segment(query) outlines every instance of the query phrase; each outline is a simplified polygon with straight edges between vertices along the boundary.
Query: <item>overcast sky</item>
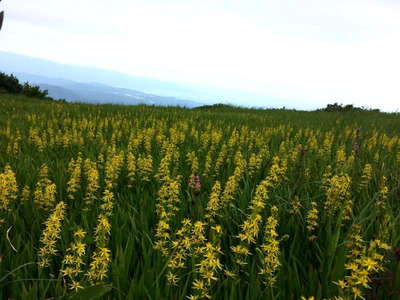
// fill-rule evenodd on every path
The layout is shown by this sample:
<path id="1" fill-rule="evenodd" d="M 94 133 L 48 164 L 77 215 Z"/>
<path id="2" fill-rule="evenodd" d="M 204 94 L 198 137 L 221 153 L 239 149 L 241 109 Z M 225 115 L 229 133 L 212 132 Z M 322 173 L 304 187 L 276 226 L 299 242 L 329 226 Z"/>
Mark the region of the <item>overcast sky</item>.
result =
<path id="1" fill-rule="evenodd" d="M 277 98 L 302 100 L 320 107 L 335 100 L 340 102 L 379 108 L 392 111 L 400 109 L 400 1 L 396 0 L 278 0 L 274 1 L 248 0 L 86 0 L 75 1 L 59 0 L 4 0 L 0 4 L 5 11 L 5 21 L 0 37 L 0 50 L 9 51 L 49 59 L 59 62 L 93 66 L 121 71 L 126 73 L 179 82 L 193 83 L 226 88 L 235 88 Z"/>

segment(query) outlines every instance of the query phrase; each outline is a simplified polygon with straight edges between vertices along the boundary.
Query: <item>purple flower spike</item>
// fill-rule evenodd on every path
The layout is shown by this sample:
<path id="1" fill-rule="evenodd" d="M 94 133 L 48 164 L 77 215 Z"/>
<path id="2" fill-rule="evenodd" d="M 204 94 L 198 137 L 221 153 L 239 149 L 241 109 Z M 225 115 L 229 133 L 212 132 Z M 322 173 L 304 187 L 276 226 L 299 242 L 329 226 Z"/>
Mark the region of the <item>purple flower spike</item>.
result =
<path id="1" fill-rule="evenodd" d="M 195 194 L 199 194 L 201 189 L 201 184 L 200 177 L 197 175 L 191 175 L 189 180 L 188 183 L 189 189 L 190 187 Z"/>

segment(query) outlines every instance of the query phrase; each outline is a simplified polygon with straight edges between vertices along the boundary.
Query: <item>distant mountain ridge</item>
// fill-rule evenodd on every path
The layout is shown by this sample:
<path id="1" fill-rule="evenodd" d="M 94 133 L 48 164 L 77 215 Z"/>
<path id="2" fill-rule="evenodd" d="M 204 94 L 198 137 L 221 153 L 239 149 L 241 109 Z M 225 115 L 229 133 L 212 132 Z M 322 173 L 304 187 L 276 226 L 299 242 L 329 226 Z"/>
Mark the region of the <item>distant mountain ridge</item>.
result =
<path id="1" fill-rule="evenodd" d="M 149 94 L 165 97 L 172 97 L 176 99 L 182 99 L 207 104 L 223 103 L 251 107 L 275 107 L 290 106 L 297 101 L 273 98 L 251 92 L 243 91 L 236 88 L 223 88 L 192 84 L 187 83 L 166 81 L 145 77 L 126 74 L 119 72 L 92 67 L 71 65 L 59 63 L 45 59 L 19 54 L 2 51 L 0 51 L 0 71 L 8 73 L 16 73 L 35 74 L 50 78 L 63 79 L 83 83 L 98 83 L 117 88 L 125 88 Z M 54 85 L 54 84 L 46 82 L 46 84 Z"/>
<path id="2" fill-rule="evenodd" d="M 109 103 L 131 105 L 142 104 L 168 106 L 176 106 L 195 107 L 200 106 L 204 103 L 170 97 L 160 96 L 124 88 L 117 88 L 99 83 L 87 83 L 77 82 L 70 80 L 54 78 L 50 78 L 43 76 L 18 72 L 13 73 L 20 81 L 24 82 L 26 81 L 39 86 L 43 89 L 49 91 L 49 96 L 55 99 L 64 99 L 75 102 L 100 103 Z"/>
<path id="3" fill-rule="evenodd" d="M 73 81 L 78 83 L 97 83 L 106 85 L 112 87 L 130 89 L 148 94 L 157 95 L 164 97 L 172 97 L 178 99 L 185 99 L 197 102 L 215 102 L 214 96 L 208 94 L 204 91 L 171 82 L 162 81 L 155 79 L 129 75 L 114 71 L 91 67 L 79 66 L 63 64 L 39 58 L 19 54 L 0 51 L 0 71 L 7 73 L 22 73 L 32 75 L 39 75 L 48 79 L 57 79 L 57 84 L 59 84 L 59 80 Z M 55 83 L 45 82 L 40 83 L 53 85 Z"/>

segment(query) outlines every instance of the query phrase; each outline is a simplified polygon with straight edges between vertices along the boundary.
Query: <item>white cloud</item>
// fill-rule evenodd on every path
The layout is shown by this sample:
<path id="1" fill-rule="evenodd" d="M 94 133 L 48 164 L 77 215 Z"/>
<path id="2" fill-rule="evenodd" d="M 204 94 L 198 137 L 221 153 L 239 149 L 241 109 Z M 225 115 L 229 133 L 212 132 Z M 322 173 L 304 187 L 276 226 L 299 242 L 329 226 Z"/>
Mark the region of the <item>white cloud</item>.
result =
<path id="1" fill-rule="evenodd" d="M 89 0 L 80 2 L 41 0 L 33 1 L 23 0 L 11 2 L 7 0 L 5 9 L 8 17 L 0 37 L 0 49 L 46 58 L 62 62 L 91 65 L 163 79 L 190 82 L 228 88 L 238 88 L 269 96 L 290 99 L 303 99 L 320 107 L 334 100 L 392 110 L 400 109 L 400 91 L 395 78 L 400 67 L 400 41 L 398 37 L 400 33 L 400 6 L 390 1 L 343 0 L 331 1 L 249 1 L 227 0 L 218 2 L 209 0 L 197 1 L 119 1 Z"/>

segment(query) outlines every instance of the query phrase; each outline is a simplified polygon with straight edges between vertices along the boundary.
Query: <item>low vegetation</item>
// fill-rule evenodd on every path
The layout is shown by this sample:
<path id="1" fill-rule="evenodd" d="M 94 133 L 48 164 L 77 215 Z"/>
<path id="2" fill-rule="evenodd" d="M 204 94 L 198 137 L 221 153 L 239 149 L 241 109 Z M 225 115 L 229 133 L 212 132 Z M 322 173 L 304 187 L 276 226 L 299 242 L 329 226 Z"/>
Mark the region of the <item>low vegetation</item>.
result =
<path id="1" fill-rule="evenodd" d="M 355 112 L 342 114 L 277 110 L 205 109 L 194 110 L 172 107 L 93 105 L 44 101 L 24 96 L 20 90 L 14 94 L 0 93 L 0 299 L 165 299 L 398 299 L 400 291 L 400 155 L 399 116 L 392 114 Z M 19 87 L 11 77 L 9 85 L 18 91 Z"/>

